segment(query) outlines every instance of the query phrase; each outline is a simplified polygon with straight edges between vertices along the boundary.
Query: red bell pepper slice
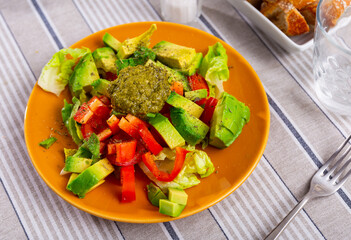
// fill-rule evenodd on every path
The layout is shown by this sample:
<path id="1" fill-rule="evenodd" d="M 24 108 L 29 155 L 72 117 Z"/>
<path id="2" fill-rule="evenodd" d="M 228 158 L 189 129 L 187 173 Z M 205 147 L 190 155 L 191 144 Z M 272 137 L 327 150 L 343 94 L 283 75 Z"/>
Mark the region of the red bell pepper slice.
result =
<path id="1" fill-rule="evenodd" d="M 116 162 L 121 162 L 119 163 L 131 161 L 135 155 L 136 146 L 137 144 L 136 140 L 132 140 L 134 141 L 118 143 L 116 145 Z"/>
<path id="2" fill-rule="evenodd" d="M 168 182 L 174 180 L 181 170 L 185 160 L 186 155 L 189 151 L 186 150 L 180 147 L 176 147 L 176 155 L 174 167 L 171 172 L 172 173 L 169 173 L 159 170 L 154 160 L 154 159 L 153 155 L 149 152 L 148 152 L 144 154 L 143 153 L 142 160 L 147 167 L 159 181 L 163 181 Z"/>
<path id="3" fill-rule="evenodd" d="M 105 152 L 105 151 L 107 144 L 106 143 L 101 141 L 100 144 L 100 154 L 104 154 Z"/>
<path id="4" fill-rule="evenodd" d="M 197 73 L 193 75 L 188 77 L 189 84 L 192 90 L 206 89 L 207 91 L 207 96 L 209 96 L 209 89 L 208 85 L 206 81 L 200 74 Z M 206 100 L 205 98 L 197 101 L 195 102 L 199 105 L 201 105 L 205 104 Z"/>
<path id="5" fill-rule="evenodd" d="M 160 153 L 163 149 L 163 148 L 155 139 L 149 130 L 144 126 L 139 128 L 139 133 L 142 139 L 145 143 L 147 147 L 151 152 L 152 154 L 156 155 Z"/>
<path id="6" fill-rule="evenodd" d="M 123 117 L 122 117 L 119 122 L 118 125 L 120 129 L 121 129 L 134 139 L 141 140 L 141 138 L 138 132 L 138 131 L 137 127 L 136 127 L 129 122 Z"/>
<path id="7" fill-rule="evenodd" d="M 107 155 L 108 160 L 113 164 L 117 166 L 128 166 L 136 164 L 142 161 L 142 156 L 146 151 L 145 147 L 139 143 L 137 143 L 136 149 L 134 157 L 130 160 L 126 162 L 116 162 L 116 155 L 117 154 Z"/>
<path id="8" fill-rule="evenodd" d="M 140 126 L 144 126 L 148 128 L 150 124 L 138 118 L 133 115 L 129 114 L 127 114 L 126 119 L 133 125 L 138 128 L 140 128 Z"/>
<path id="9" fill-rule="evenodd" d="M 151 133 L 148 129 L 148 124 L 140 119 L 130 114 L 129 113 L 126 117 L 126 118 L 129 122 L 131 124 L 137 128 L 138 132 L 139 135 L 145 144 L 148 149 L 152 152 L 152 154 L 156 155 L 160 152 L 161 152 L 163 148 L 162 147 L 155 139 Z"/>
<path id="10" fill-rule="evenodd" d="M 84 139 L 89 138 L 92 133 L 94 133 L 94 128 L 90 125 L 92 124 L 86 123 L 88 124 L 82 124 L 81 127 L 81 131 Z"/>
<path id="11" fill-rule="evenodd" d="M 109 119 L 106 121 L 113 134 L 116 134 L 119 130 L 120 129 L 118 125 L 119 121 L 120 121 L 115 115 L 111 115 Z"/>
<path id="12" fill-rule="evenodd" d="M 102 95 L 98 97 L 102 102 L 103 103 L 107 106 L 110 106 L 111 104 L 110 99 L 106 96 Z"/>
<path id="13" fill-rule="evenodd" d="M 97 136 L 100 142 L 105 140 L 111 136 L 112 136 L 112 132 L 111 129 L 107 128 L 105 129 L 99 133 L 98 132 Z"/>
<path id="14" fill-rule="evenodd" d="M 136 199 L 135 188 L 135 180 L 134 165 L 129 165 L 131 166 L 121 167 L 120 173 L 122 186 L 121 202 L 131 202 L 135 200 Z"/>
<path id="15" fill-rule="evenodd" d="M 83 124 L 87 123 L 92 116 L 93 116 L 93 112 L 90 110 L 87 104 L 88 103 L 83 103 L 78 110 L 74 116 L 74 120 L 81 124 Z"/>
<path id="16" fill-rule="evenodd" d="M 171 86 L 171 91 L 173 91 L 182 96 L 183 94 L 183 85 L 182 83 L 178 81 L 174 81 Z"/>
<path id="17" fill-rule="evenodd" d="M 98 97 L 95 96 L 88 101 L 88 105 L 91 111 L 96 115 L 104 119 L 108 118 L 110 114 L 110 108 L 103 103 Z"/>
<path id="18" fill-rule="evenodd" d="M 216 98 L 210 97 L 206 102 L 203 113 L 202 114 L 200 118 L 200 120 L 207 124 L 208 125 L 210 125 L 210 122 L 212 118 L 215 108 L 218 102 L 218 100 Z"/>

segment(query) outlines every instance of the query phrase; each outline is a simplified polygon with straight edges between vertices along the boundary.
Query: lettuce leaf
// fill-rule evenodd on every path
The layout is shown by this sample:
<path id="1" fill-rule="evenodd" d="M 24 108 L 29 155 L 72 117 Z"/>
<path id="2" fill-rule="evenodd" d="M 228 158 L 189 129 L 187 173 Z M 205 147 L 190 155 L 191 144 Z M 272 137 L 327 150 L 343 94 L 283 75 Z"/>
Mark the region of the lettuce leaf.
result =
<path id="1" fill-rule="evenodd" d="M 73 72 L 72 68 L 80 58 L 90 51 L 89 49 L 81 49 L 75 48 L 77 49 L 66 48 L 68 49 L 62 49 L 58 52 L 54 54 L 51 60 L 46 64 L 42 70 L 41 74 L 38 81 L 38 85 L 44 90 L 56 94 L 58 97 L 68 83 L 69 78 Z"/>
<path id="2" fill-rule="evenodd" d="M 216 88 L 216 96 L 218 96 L 224 91 L 223 86 L 223 81 L 227 81 L 229 77 L 229 70 L 227 64 L 228 59 L 225 48 L 223 46 L 220 42 L 218 42 L 212 46 L 209 46 L 209 49 L 206 55 L 203 59 L 199 69 L 199 73 L 203 76 L 210 85 L 214 85 Z"/>
<path id="3" fill-rule="evenodd" d="M 81 131 L 79 126 L 75 120 L 73 118 L 76 113 L 77 112 L 80 105 L 80 101 L 76 98 L 74 97 L 72 98 L 73 104 L 69 104 L 65 99 L 64 102 L 64 106 L 61 111 L 61 115 L 63 120 L 63 122 L 69 133 L 72 137 L 73 141 L 78 145 L 80 145 L 83 139 Z"/>

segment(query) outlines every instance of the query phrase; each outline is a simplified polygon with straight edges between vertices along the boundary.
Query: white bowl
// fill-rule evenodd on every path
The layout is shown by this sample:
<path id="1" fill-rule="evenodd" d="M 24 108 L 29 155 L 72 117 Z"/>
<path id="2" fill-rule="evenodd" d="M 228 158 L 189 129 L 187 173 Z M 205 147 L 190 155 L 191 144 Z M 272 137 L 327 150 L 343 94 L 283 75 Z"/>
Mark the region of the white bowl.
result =
<path id="1" fill-rule="evenodd" d="M 289 37 L 286 35 L 267 18 L 258 10 L 247 1 L 245 0 L 226 0 L 233 6 L 242 13 L 243 13 L 245 17 L 262 31 L 266 36 L 270 38 L 277 43 L 283 48 L 289 52 L 302 51 L 308 48 L 313 45 L 313 30 L 309 33 L 297 36 Z"/>

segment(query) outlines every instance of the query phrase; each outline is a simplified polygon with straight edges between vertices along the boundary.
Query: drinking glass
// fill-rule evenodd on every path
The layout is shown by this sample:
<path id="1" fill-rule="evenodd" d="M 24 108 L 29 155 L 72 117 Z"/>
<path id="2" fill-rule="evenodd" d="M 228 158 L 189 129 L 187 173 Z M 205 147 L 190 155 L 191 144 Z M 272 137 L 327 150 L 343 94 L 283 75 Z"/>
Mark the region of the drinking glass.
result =
<path id="1" fill-rule="evenodd" d="M 202 0 L 160 0 L 161 2 L 161 14 L 164 20 L 167 21 L 179 23 L 186 24 L 190 23 L 196 20 L 200 15 L 201 14 Z"/>
<path id="2" fill-rule="evenodd" d="M 314 41 L 313 66 L 315 88 L 318 97 L 322 103 L 329 109 L 343 115 L 351 115 L 351 6 L 347 7 L 348 0 L 320 0 L 317 8 Z"/>

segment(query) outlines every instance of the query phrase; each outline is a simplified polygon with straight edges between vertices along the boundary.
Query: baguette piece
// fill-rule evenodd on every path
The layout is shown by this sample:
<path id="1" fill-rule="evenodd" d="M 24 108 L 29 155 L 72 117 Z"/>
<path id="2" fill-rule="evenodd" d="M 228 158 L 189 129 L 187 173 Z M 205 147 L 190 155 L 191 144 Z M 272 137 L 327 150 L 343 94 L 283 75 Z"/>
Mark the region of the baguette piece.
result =
<path id="1" fill-rule="evenodd" d="M 314 0 L 316 1 L 311 2 L 299 9 L 301 14 L 302 14 L 311 28 L 313 28 L 315 24 L 316 18 L 316 11 L 319 0 Z"/>
<path id="2" fill-rule="evenodd" d="M 292 3 L 288 0 L 264 0 L 261 6 L 261 13 L 263 14 L 288 36 L 293 36 L 298 35 L 309 32 L 310 28 L 305 19 L 302 15 Z"/>

